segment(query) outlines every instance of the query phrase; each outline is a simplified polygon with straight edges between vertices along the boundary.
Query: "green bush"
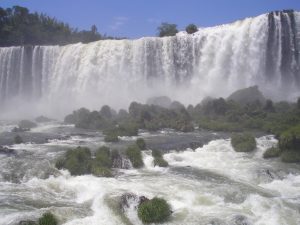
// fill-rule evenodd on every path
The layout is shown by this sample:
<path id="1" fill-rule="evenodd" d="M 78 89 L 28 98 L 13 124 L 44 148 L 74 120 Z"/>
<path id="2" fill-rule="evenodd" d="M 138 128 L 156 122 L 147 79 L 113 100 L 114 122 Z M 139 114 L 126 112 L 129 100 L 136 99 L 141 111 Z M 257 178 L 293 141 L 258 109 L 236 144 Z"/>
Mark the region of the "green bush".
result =
<path id="1" fill-rule="evenodd" d="M 136 144 L 141 150 L 145 150 L 146 148 L 146 144 L 144 139 L 143 138 L 139 138 L 136 140 Z"/>
<path id="2" fill-rule="evenodd" d="M 72 176 L 73 175 L 80 175 L 89 174 L 91 170 L 91 153 L 89 149 L 81 147 L 77 147 L 76 149 L 68 150 L 65 155 L 63 159 L 59 159 L 56 163 L 56 167 L 59 169 L 63 168 L 68 169 Z"/>
<path id="3" fill-rule="evenodd" d="M 288 151 L 283 151 L 281 155 L 281 159 L 283 162 L 290 163 L 299 163 L 300 161 L 300 152 L 298 151 L 286 150 Z"/>
<path id="4" fill-rule="evenodd" d="M 91 172 L 94 176 L 103 177 L 111 177 L 113 176 L 111 171 L 110 169 L 106 167 L 102 167 L 98 164 L 93 161 L 92 164 L 91 168 Z"/>
<path id="5" fill-rule="evenodd" d="M 52 213 L 48 212 L 48 213 L 43 214 L 43 216 L 39 219 L 38 224 L 41 225 L 57 225 L 58 223 L 57 219 L 55 217 Z"/>
<path id="6" fill-rule="evenodd" d="M 198 31 L 198 27 L 194 24 L 189 24 L 185 29 L 188 34 L 192 34 Z"/>
<path id="7" fill-rule="evenodd" d="M 141 150 L 140 150 L 138 146 L 134 145 L 133 146 L 129 146 L 126 151 L 126 154 L 129 159 L 131 162 L 134 168 L 141 168 L 144 164 L 142 158 Z"/>
<path id="8" fill-rule="evenodd" d="M 22 138 L 18 135 L 17 134 L 14 138 L 14 142 L 15 144 L 19 144 L 23 143 L 23 142 Z"/>
<path id="9" fill-rule="evenodd" d="M 159 37 L 174 36 L 175 36 L 177 32 L 178 34 L 177 25 L 175 24 L 164 23 L 166 22 L 162 23 L 157 29 L 158 29 L 158 35 Z"/>
<path id="10" fill-rule="evenodd" d="M 169 165 L 167 161 L 162 158 L 154 158 L 154 166 L 164 167 L 168 167 Z"/>
<path id="11" fill-rule="evenodd" d="M 94 160 L 99 166 L 104 167 L 111 168 L 112 164 L 111 156 L 109 147 L 103 146 L 97 150 L 95 154 L 95 158 Z"/>
<path id="12" fill-rule="evenodd" d="M 279 157 L 281 153 L 280 149 L 277 147 L 272 147 L 270 148 L 269 148 L 264 152 L 263 157 L 264 158 L 266 159 L 269 158 Z"/>
<path id="13" fill-rule="evenodd" d="M 256 147 L 256 141 L 254 137 L 250 134 L 236 134 L 231 137 L 231 144 L 235 151 L 240 152 L 248 152 L 253 151 Z"/>
<path id="14" fill-rule="evenodd" d="M 164 167 L 168 167 L 168 165 L 169 165 L 167 161 L 164 160 L 162 155 L 160 151 L 158 150 L 152 150 L 152 155 L 154 158 L 154 166 Z"/>
<path id="15" fill-rule="evenodd" d="M 298 125 L 288 129 L 281 134 L 279 139 L 279 143 L 280 149 L 285 150 L 287 150 L 300 151 L 300 125 Z"/>
<path id="16" fill-rule="evenodd" d="M 143 223 L 160 223 L 165 221 L 169 218 L 171 214 L 171 210 L 170 206 L 164 199 L 158 198 L 154 198 L 151 200 L 146 201 L 139 205 L 138 210 L 138 216 Z"/>

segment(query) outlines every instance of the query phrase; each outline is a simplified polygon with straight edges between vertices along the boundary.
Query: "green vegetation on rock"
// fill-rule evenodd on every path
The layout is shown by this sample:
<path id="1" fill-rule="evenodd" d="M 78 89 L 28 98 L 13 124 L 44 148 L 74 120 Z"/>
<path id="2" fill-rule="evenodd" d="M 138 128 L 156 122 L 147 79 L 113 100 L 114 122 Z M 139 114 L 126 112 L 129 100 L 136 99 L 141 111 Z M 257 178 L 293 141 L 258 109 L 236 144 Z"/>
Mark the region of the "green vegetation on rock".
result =
<path id="1" fill-rule="evenodd" d="M 135 168 L 139 168 L 143 167 L 144 163 L 143 162 L 141 151 L 141 149 L 136 145 L 131 145 L 133 146 L 129 146 L 126 151 L 126 155 L 129 159 L 131 162 L 133 167 Z"/>
<path id="2" fill-rule="evenodd" d="M 256 141 L 254 137 L 250 134 L 244 133 L 246 134 L 236 134 L 231 137 L 231 144 L 235 151 L 238 152 L 249 152 L 253 151 L 256 147 Z"/>
<path id="3" fill-rule="evenodd" d="M 161 25 L 157 28 L 158 30 L 158 35 L 159 37 L 174 36 L 175 36 L 177 32 L 178 34 L 177 26 L 176 24 L 172 24 L 164 22 L 165 23 L 161 23 Z"/>
<path id="4" fill-rule="evenodd" d="M 154 159 L 154 166 L 164 167 L 168 167 L 168 165 L 169 165 L 167 161 L 164 160 L 162 155 L 160 151 L 158 150 L 152 150 L 152 155 Z"/>
<path id="5" fill-rule="evenodd" d="M 185 29 L 188 34 L 192 34 L 198 31 L 198 27 L 194 24 L 189 24 Z"/>
<path id="6" fill-rule="evenodd" d="M 268 148 L 265 152 L 264 151 L 263 158 L 272 158 L 279 157 L 281 154 L 281 152 L 279 148 L 277 147 L 270 147 L 272 148 Z"/>
<path id="7" fill-rule="evenodd" d="M 38 224 L 41 225 L 58 225 L 58 222 L 54 215 L 52 213 L 48 212 L 48 213 L 43 214 L 41 218 L 38 220 Z"/>
<path id="8" fill-rule="evenodd" d="M 144 139 L 142 138 L 138 138 L 136 141 L 136 145 L 142 150 L 146 150 L 146 143 Z"/>
<path id="9" fill-rule="evenodd" d="M 170 206 L 164 199 L 158 198 L 153 198 L 153 199 L 146 201 L 139 205 L 138 210 L 138 216 L 143 223 L 160 223 L 165 222 L 169 218 L 171 214 L 171 210 Z"/>
<path id="10" fill-rule="evenodd" d="M 57 159 L 55 166 L 59 169 L 67 169 L 73 175 L 79 175 L 92 174 L 98 176 L 111 177 L 112 175 L 111 169 L 112 165 L 112 157 L 109 148 L 105 146 L 101 146 L 96 152 L 94 157 L 92 157 L 91 151 L 87 148 L 82 147 L 78 147 L 74 149 L 68 150 L 64 156 L 64 157 Z"/>

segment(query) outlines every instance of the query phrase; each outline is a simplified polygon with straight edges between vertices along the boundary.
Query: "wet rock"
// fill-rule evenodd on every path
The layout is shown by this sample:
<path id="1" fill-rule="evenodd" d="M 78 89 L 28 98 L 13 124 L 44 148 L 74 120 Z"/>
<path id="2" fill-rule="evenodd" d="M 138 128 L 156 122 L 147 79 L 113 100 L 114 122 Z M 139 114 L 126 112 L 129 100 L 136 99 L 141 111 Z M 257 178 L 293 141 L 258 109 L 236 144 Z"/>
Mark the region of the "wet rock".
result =
<path id="1" fill-rule="evenodd" d="M 149 199 L 144 196 L 139 196 L 135 194 L 131 193 L 126 193 L 122 195 L 120 201 L 120 207 L 123 212 L 127 209 L 131 207 L 135 207 L 133 208 L 137 209 L 139 205 L 147 201 L 149 201 Z"/>
<path id="2" fill-rule="evenodd" d="M 236 215 L 230 222 L 230 224 L 235 225 L 251 225 L 251 224 L 247 217 L 246 217 L 242 215 Z"/>
<path id="3" fill-rule="evenodd" d="M 30 129 L 29 128 L 25 128 L 15 127 L 10 131 L 13 132 L 23 132 L 30 131 Z"/>
<path id="4" fill-rule="evenodd" d="M 122 155 L 118 152 L 117 151 L 113 151 L 112 154 L 112 168 L 124 169 L 128 169 L 132 168 L 131 163 L 129 159 Z"/>
<path id="5" fill-rule="evenodd" d="M 7 148 L 7 147 L 0 146 L 0 154 L 4 154 L 8 155 L 15 154 L 15 150 Z"/>

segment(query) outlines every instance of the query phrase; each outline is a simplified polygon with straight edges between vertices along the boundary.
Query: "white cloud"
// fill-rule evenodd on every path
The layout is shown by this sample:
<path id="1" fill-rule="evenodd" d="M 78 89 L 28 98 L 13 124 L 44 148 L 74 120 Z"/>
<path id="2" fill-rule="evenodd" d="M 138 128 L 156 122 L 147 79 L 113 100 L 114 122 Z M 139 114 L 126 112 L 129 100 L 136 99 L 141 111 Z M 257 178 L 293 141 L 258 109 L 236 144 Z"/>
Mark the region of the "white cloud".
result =
<path id="1" fill-rule="evenodd" d="M 121 17 L 115 17 L 113 18 L 113 22 L 110 26 L 109 25 L 110 29 L 115 30 L 117 30 L 126 23 L 129 19 L 130 18 L 119 16 Z"/>

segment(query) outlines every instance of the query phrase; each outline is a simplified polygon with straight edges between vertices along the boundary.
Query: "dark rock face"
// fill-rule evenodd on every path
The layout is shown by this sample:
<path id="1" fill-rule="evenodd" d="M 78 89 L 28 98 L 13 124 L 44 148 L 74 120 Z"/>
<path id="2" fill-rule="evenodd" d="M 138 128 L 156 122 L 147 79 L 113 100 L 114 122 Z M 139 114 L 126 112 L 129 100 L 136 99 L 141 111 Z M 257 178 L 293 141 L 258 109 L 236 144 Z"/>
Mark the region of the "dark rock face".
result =
<path id="1" fill-rule="evenodd" d="M 0 154 L 4 154 L 9 155 L 15 154 L 15 150 L 7 148 L 7 147 L 0 146 Z"/>
<path id="2" fill-rule="evenodd" d="M 139 205 L 147 201 L 149 201 L 149 199 L 144 196 L 138 196 L 132 193 L 126 193 L 122 195 L 120 201 L 120 207 L 123 212 L 130 207 L 132 204 L 134 208 L 137 209 Z"/>
<path id="3" fill-rule="evenodd" d="M 264 104 L 266 100 L 262 93 L 261 92 L 258 88 L 258 86 L 254 86 L 238 90 L 231 94 L 227 99 L 227 100 L 231 100 L 243 105 L 251 103 L 259 102 L 260 104 Z"/>

